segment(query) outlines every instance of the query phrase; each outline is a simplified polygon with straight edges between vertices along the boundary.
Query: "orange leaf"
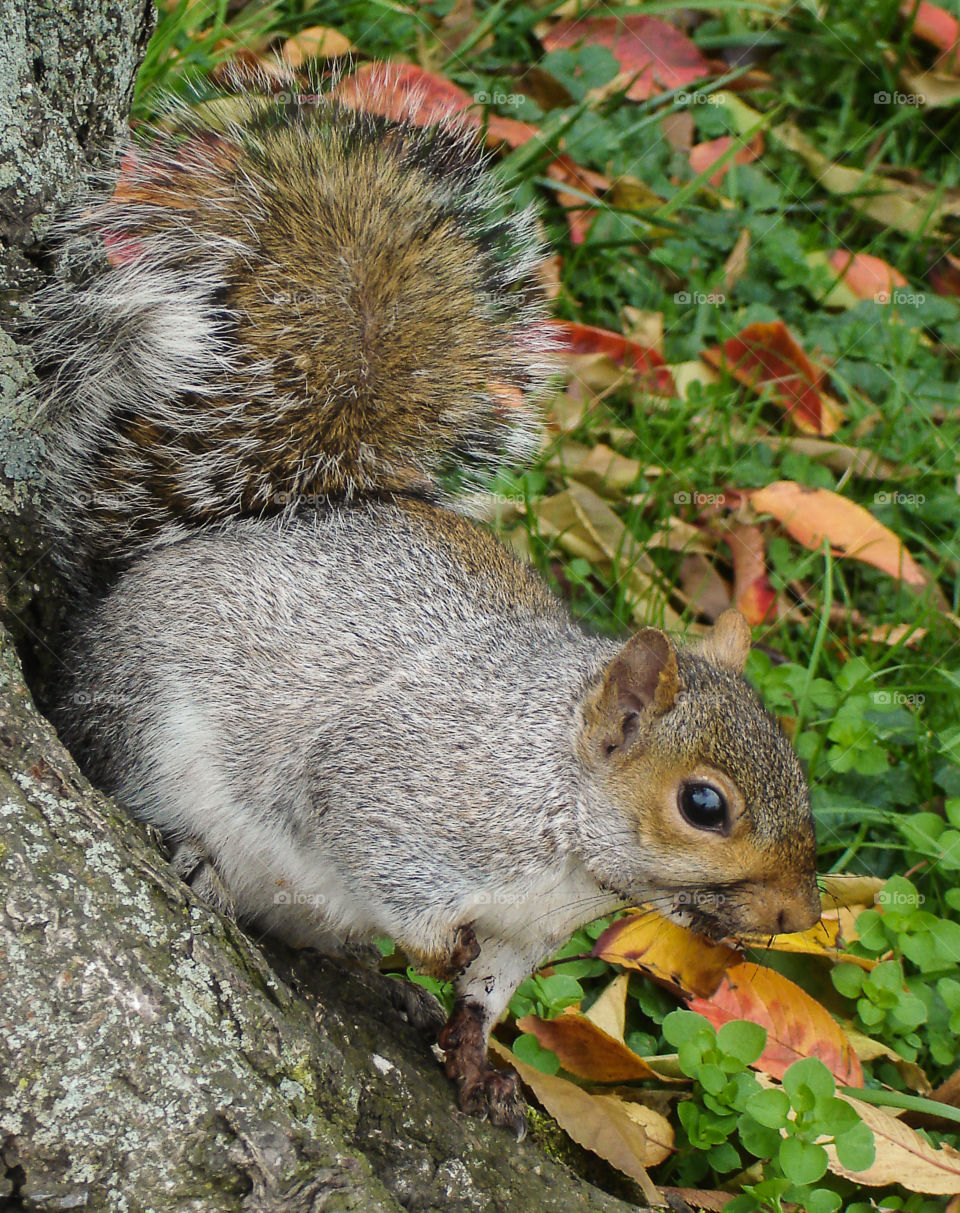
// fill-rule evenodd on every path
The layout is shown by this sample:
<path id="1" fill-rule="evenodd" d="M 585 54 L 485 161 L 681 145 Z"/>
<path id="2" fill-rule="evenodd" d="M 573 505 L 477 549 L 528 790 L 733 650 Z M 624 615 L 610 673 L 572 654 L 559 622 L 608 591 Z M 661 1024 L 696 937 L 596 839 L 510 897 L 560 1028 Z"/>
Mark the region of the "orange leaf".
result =
<path id="1" fill-rule="evenodd" d="M 841 1085 L 863 1086 L 862 1069 L 851 1044 L 842 1029 L 824 1008 L 800 987 L 775 971 L 752 963 L 744 963 L 728 969 L 715 993 L 709 998 L 694 998 L 688 1002 L 689 1008 L 705 1017 L 716 1028 L 732 1020 L 746 1019 L 766 1028 L 768 1034 L 766 1048 L 754 1067 L 779 1079 L 793 1062 L 813 1055 L 825 1063 Z"/>
<path id="2" fill-rule="evenodd" d="M 707 996 L 717 988 L 729 966 L 740 959 L 740 953 L 727 945 L 710 941 L 664 918 L 652 910 L 627 915 L 614 923 L 596 941 L 592 955 L 606 961 L 641 970 L 687 994 Z"/>
<path id="3" fill-rule="evenodd" d="M 951 14 L 942 8 L 925 0 L 915 5 L 913 0 L 905 0 L 900 9 L 901 14 L 908 19 L 913 15 L 912 33 L 943 51 L 950 53 L 949 58 L 956 63 L 957 59 L 956 53 L 960 39 L 960 22 Z"/>
<path id="4" fill-rule="evenodd" d="M 776 618 L 777 613 L 776 594 L 768 576 L 765 563 L 765 540 L 761 528 L 754 526 L 743 525 L 731 528 L 726 537 L 732 555 L 734 570 L 734 603 L 753 627 Z"/>
<path id="5" fill-rule="evenodd" d="M 795 540 L 811 550 L 817 549 L 826 538 L 836 555 L 859 560 L 911 585 L 920 586 L 926 584 L 926 577 L 896 535 L 876 520 L 865 508 L 829 490 L 804 486 L 791 481 L 780 481 L 749 493 L 753 506 L 759 512 L 772 514 Z"/>
<path id="6" fill-rule="evenodd" d="M 592 1081 L 608 1083 L 660 1078 L 647 1063 L 625 1044 L 603 1030 L 569 1006 L 560 1016 L 550 1020 L 542 1019 L 534 1015 L 525 1016 L 516 1022 L 522 1032 L 534 1034 L 542 1047 L 550 1049 L 556 1054 L 564 1068 L 573 1074 Z"/>
<path id="7" fill-rule="evenodd" d="M 562 348 L 573 354 L 603 353 L 621 365 L 625 364 L 643 375 L 643 381 L 648 390 L 667 395 L 676 395 L 676 387 L 662 356 L 655 348 L 639 344 L 619 334 L 596 327 L 572 322 L 555 321 L 550 329 L 562 344 Z"/>
<path id="8" fill-rule="evenodd" d="M 719 347 L 704 351 L 701 357 L 718 369 L 726 367 L 737 380 L 757 392 L 769 390 L 779 405 L 784 408 L 799 429 L 807 433 L 832 434 L 840 424 L 840 406 L 823 389 L 827 372 L 812 363 L 781 321 L 752 323 Z"/>
<path id="9" fill-rule="evenodd" d="M 830 266 L 859 299 L 873 299 L 879 303 L 888 303 L 894 290 L 908 286 L 907 279 L 882 259 L 866 253 L 853 254 L 844 250 L 834 250 L 829 255 Z"/>
<path id="10" fill-rule="evenodd" d="M 722 136 L 715 139 L 699 143 L 691 148 L 689 154 L 689 162 L 695 174 L 704 173 L 725 154 L 733 144 L 732 136 Z M 762 133 L 758 133 L 749 143 L 743 144 L 730 161 L 721 166 L 709 179 L 710 186 L 719 187 L 730 169 L 731 163 L 746 164 L 753 162 L 762 154 L 764 147 Z"/>
<path id="11" fill-rule="evenodd" d="M 625 73 L 634 78 L 626 94 L 631 100 L 645 100 L 655 93 L 679 87 L 707 77 L 714 73 L 714 67 L 693 42 L 668 22 L 653 16 L 631 15 L 625 18 L 593 17 L 563 21 L 554 26 L 541 40 L 549 51 L 572 47 L 581 42 L 607 47 Z"/>

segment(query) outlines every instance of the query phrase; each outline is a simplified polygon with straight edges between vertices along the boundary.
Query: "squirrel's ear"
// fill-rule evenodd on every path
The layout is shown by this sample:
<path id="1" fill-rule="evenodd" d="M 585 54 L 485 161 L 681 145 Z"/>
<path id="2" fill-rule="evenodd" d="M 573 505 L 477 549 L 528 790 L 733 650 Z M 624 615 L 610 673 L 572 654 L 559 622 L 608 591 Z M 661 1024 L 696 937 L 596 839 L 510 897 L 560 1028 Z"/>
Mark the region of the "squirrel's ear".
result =
<path id="1" fill-rule="evenodd" d="M 751 630 L 746 618 L 736 609 L 728 609 L 720 615 L 711 631 L 704 637 L 699 649 L 700 655 L 715 664 L 737 673 L 743 673 L 751 645 Z"/>
<path id="2" fill-rule="evenodd" d="M 669 638 L 659 629 L 645 628 L 631 638 L 607 667 L 596 702 L 597 725 L 606 753 L 626 749 L 637 735 L 639 713 L 651 706 L 656 715 L 662 715 L 673 706 L 680 684 L 676 655 Z"/>

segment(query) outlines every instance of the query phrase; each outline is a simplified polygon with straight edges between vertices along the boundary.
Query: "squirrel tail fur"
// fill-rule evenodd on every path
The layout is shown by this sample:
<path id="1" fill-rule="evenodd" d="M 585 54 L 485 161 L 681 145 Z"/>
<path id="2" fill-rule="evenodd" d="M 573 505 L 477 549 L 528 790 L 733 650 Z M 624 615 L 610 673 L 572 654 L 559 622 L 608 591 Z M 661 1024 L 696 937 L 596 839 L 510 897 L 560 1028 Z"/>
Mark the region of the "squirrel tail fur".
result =
<path id="1" fill-rule="evenodd" d="M 338 500 L 409 493 L 437 500 L 445 471 L 477 469 L 527 457 L 537 435 L 535 400 L 551 369 L 535 273 L 542 251 L 533 214 L 510 210 L 471 131 L 454 120 L 427 127 L 384 119 L 321 96 L 246 96 L 220 98 L 201 113 L 177 106 L 149 139 L 127 149 L 115 188 L 62 225 L 73 281 L 61 280 L 41 294 L 37 315 L 39 364 L 48 372 L 51 429 L 49 479 L 59 564 L 81 582 L 193 527 L 236 517 L 281 512 L 307 497 Z"/>

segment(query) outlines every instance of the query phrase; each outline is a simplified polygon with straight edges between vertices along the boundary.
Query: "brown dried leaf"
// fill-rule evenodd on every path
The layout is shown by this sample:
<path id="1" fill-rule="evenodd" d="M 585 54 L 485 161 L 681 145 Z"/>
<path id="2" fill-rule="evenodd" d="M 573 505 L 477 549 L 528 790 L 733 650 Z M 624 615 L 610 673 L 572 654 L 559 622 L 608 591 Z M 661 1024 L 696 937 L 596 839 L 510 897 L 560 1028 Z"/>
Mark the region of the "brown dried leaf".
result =
<path id="1" fill-rule="evenodd" d="M 852 1105 L 874 1134 L 877 1159 L 869 1169 L 855 1172 L 841 1165 L 833 1145 L 825 1145 L 831 1171 L 866 1186 L 902 1185 L 912 1191 L 933 1195 L 960 1194 L 960 1152 L 949 1146 L 934 1147 L 915 1131 L 884 1109 L 844 1095 L 839 1095 Z"/>
<path id="2" fill-rule="evenodd" d="M 544 1108 L 576 1143 L 595 1153 L 640 1184 L 647 1202 L 660 1206 L 663 1202 L 644 1168 L 649 1156 L 657 1154 L 648 1145 L 645 1130 L 637 1124 L 609 1097 L 593 1096 L 567 1080 L 542 1073 L 514 1056 L 512 1052 L 496 1041 L 491 1041 L 491 1050 L 514 1069 Z"/>
<path id="3" fill-rule="evenodd" d="M 351 42 L 338 30 L 322 26 L 313 26 L 302 30 L 284 42 L 281 52 L 281 57 L 291 68 L 299 68 L 307 60 L 316 58 L 331 59 L 350 54 L 353 49 Z"/>
<path id="4" fill-rule="evenodd" d="M 579 1077 L 598 1083 L 627 1082 L 658 1077 L 646 1062 L 619 1040 L 602 1029 L 574 1008 L 568 1007 L 558 1017 L 548 1020 L 530 1014 L 516 1021 L 521 1032 L 534 1034 L 542 1047 L 553 1050 L 565 1069 Z"/>

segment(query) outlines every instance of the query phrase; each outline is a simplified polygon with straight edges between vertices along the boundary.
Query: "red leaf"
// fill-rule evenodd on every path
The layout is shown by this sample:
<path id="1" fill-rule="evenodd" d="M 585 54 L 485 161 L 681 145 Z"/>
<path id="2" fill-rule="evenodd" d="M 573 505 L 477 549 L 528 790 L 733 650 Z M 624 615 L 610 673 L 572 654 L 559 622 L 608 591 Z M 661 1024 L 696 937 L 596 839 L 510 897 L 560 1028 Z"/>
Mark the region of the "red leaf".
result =
<path id="1" fill-rule="evenodd" d="M 744 962 L 727 970 L 715 993 L 711 997 L 688 1000 L 689 1008 L 705 1017 L 716 1029 L 728 1021 L 745 1019 L 765 1027 L 768 1033 L 766 1047 L 754 1067 L 779 1079 L 791 1064 L 806 1057 L 818 1057 L 831 1071 L 840 1085 L 863 1086 L 862 1068 L 851 1044 L 842 1029 L 824 1008 L 800 987 L 772 969 Z"/>
<path id="2" fill-rule="evenodd" d="M 946 252 L 929 270 L 927 276 L 936 293 L 945 296 L 960 296 L 960 258 Z"/>
<path id="3" fill-rule="evenodd" d="M 703 359 L 718 369 L 726 368 L 740 382 L 757 392 L 768 390 L 801 431 L 818 434 L 831 434 L 837 429 L 840 421 L 839 406 L 825 391 L 826 372 L 813 364 L 782 321 L 750 324 L 723 345 L 703 352 Z"/>
<path id="4" fill-rule="evenodd" d="M 694 145 L 689 151 L 689 162 L 696 175 L 706 171 L 728 151 L 734 141 L 730 135 L 721 137 Z M 719 187 L 730 169 L 732 163 L 745 164 L 753 162 L 762 154 L 764 147 L 762 133 L 758 133 L 747 144 L 743 144 L 730 161 L 721 166 L 709 179 L 710 186 Z"/>
<path id="5" fill-rule="evenodd" d="M 473 98 L 453 83 L 411 64 L 372 62 L 361 66 L 353 75 L 344 77 L 333 91 L 333 95 L 343 104 L 395 120 L 405 120 L 421 125 L 428 125 L 462 112 L 473 104 Z M 464 116 L 471 125 L 480 126 L 479 113 Z"/>
<path id="6" fill-rule="evenodd" d="M 552 331 L 561 343 L 561 348 L 576 354 L 603 353 L 620 365 L 628 365 L 641 374 L 645 385 L 649 390 L 666 395 L 677 395 L 676 388 L 671 374 L 659 352 L 651 347 L 646 347 L 619 334 L 596 327 L 573 322 L 557 321 L 550 326 Z"/>
<path id="7" fill-rule="evenodd" d="M 692 83 L 714 74 L 714 67 L 693 42 L 668 22 L 654 16 L 632 15 L 625 18 L 593 17 L 562 21 L 553 27 L 541 40 L 549 51 L 572 47 L 581 42 L 608 47 L 623 71 L 634 78 L 626 94 L 631 100 L 644 100 L 656 93 Z"/>
<path id="8" fill-rule="evenodd" d="M 732 527 L 726 537 L 732 555 L 734 570 L 734 603 L 752 626 L 757 626 L 776 618 L 777 612 L 776 594 L 768 576 L 765 563 L 765 541 L 763 533 L 759 527 L 746 525 Z"/>

